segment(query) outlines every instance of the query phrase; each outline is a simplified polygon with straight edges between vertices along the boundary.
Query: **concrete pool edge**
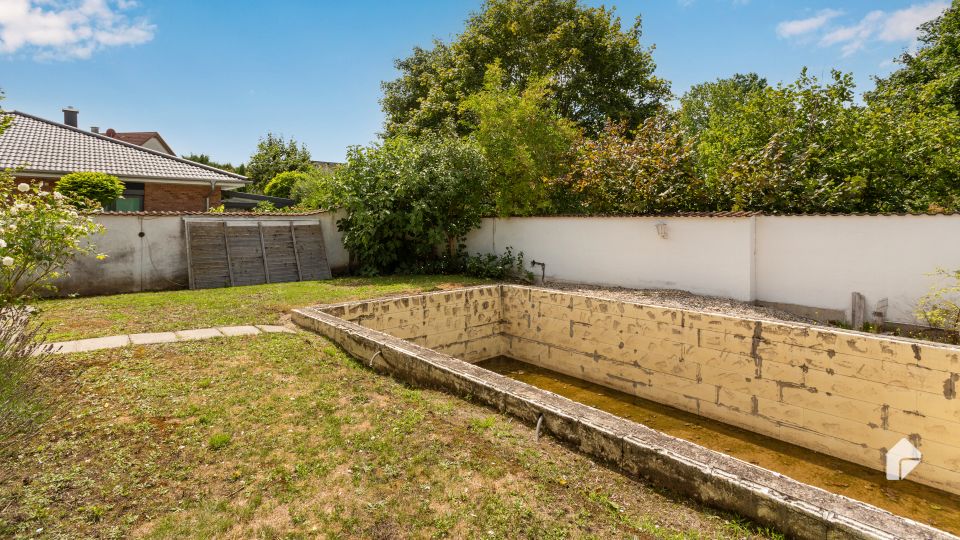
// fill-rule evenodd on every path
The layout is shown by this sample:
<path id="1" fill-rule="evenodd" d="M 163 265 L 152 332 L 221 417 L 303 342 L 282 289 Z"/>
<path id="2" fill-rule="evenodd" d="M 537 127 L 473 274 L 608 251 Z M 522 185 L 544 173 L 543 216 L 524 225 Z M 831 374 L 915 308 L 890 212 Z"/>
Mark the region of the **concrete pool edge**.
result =
<path id="1" fill-rule="evenodd" d="M 313 308 L 293 310 L 293 321 L 332 340 L 369 367 L 415 384 L 443 389 L 464 397 L 469 397 L 533 426 L 542 414 L 544 430 L 558 439 L 628 474 L 690 497 L 709 506 L 734 512 L 799 538 L 896 538 L 957 539 L 953 535 L 861 502 L 802 483 L 785 476 L 604 412 L 388 334 L 361 326 Z"/>

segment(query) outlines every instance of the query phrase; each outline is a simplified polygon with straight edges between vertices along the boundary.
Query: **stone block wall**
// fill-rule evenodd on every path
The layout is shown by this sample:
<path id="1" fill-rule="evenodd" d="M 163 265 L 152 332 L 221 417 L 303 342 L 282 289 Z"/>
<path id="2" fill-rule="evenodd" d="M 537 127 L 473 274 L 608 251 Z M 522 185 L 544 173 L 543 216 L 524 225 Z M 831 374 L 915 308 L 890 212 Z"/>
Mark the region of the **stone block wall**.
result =
<path id="1" fill-rule="evenodd" d="M 960 494 L 960 399 L 956 398 L 960 375 L 960 348 L 903 339 L 773 321 L 753 320 L 696 311 L 649 306 L 531 287 L 500 285 L 321 307 L 324 312 L 473 363 L 501 354 L 879 470 L 885 470 L 886 451 L 905 437 L 923 452 L 922 462 L 909 479 Z"/>
<path id="2" fill-rule="evenodd" d="M 770 321 L 751 320 L 706 313 L 627 303 L 528 287 L 503 286 L 503 315 L 507 354 L 514 358 L 740 427 L 879 470 L 885 470 L 886 450 L 905 437 L 923 452 L 922 462 L 909 479 L 960 494 L 960 404 L 956 390 L 960 372 L 960 349 L 930 343 Z"/>
<path id="3" fill-rule="evenodd" d="M 470 362 L 476 362 L 504 354 L 501 319 L 501 294 L 499 286 L 489 286 L 361 302 L 353 302 L 321 307 L 322 311 L 365 327 L 383 332 Z"/>

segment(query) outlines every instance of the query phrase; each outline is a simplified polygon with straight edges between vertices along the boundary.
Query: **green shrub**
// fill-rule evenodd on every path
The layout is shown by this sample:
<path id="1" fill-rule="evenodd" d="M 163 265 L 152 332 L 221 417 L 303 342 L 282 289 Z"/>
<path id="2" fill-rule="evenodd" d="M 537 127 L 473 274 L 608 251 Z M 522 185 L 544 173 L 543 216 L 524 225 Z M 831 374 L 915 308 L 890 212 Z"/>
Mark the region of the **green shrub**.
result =
<path id="1" fill-rule="evenodd" d="M 463 250 L 464 246 L 459 245 L 455 255 L 446 255 L 431 260 L 406 263 L 397 268 L 397 272 L 405 274 L 463 274 L 476 277 L 498 280 L 515 280 L 529 283 L 533 281 L 533 274 L 524 267 L 524 255 L 522 251 L 514 255 L 511 247 L 507 247 L 502 255 L 488 254 L 467 255 Z"/>
<path id="2" fill-rule="evenodd" d="M 93 172 L 77 172 L 64 175 L 56 185 L 56 191 L 60 193 L 66 197 L 79 208 L 92 210 L 96 210 L 105 207 L 123 195 L 124 185 L 117 177 L 105 173 Z"/>
<path id="3" fill-rule="evenodd" d="M 514 257 L 511 247 L 507 247 L 502 255 L 498 256 L 493 254 L 464 256 L 462 273 L 472 276 L 497 280 L 514 279 L 529 282 L 533 281 L 533 276 L 524 266 L 524 255 L 521 251 Z"/>
<path id="4" fill-rule="evenodd" d="M 291 198 L 291 192 L 293 187 L 298 183 L 305 181 L 308 177 L 308 173 L 300 171 L 288 171 L 277 174 L 269 181 L 264 188 L 264 194 L 268 196 L 284 198 Z"/>
<path id="5" fill-rule="evenodd" d="M 334 170 L 316 168 L 310 171 L 292 186 L 290 193 L 290 198 L 294 199 L 303 207 L 311 209 L 330 209 L 336 206 L 335 199 L 335 191 Z"/>
<path id="6" fill-rule="evenodd" d="M 420 140 L 396 136 L 370 148 L 352 147 L 348 153 L 348 161 L 335 173 L 336 200 L 348 215 L 337 223 L 344 236 L 344 244 L 360 265 L 361 272 L 368 275 L 397 272 L 407 268 L 434 263 L 445 264 L 443 259 L 457 255 L 460 239 L 480 224 L 481 217 L 490 209 L 487 188 L 486 163 L 480 150 L 470 140 L 435 136 Z"/>
<path id="7" fill-rule="evenodd" d="M 933 286 L 928 294 L 921 298 L 917 306 L 915 313 L 918 318 L 927 322 L 929 326 L 946 331 L 953 343 L 960 342 L 960 270 L 949 271 L 944 269 L 938 269 L 934 275 L 942 281 Z"/>

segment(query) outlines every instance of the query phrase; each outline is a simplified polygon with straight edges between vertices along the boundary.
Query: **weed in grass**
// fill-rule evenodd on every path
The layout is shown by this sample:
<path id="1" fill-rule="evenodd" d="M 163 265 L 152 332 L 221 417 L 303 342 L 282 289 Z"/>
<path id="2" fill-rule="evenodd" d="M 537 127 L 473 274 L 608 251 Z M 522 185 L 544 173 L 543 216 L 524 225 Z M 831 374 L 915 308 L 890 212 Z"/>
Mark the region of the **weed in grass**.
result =
<path id="1" fill-rule="evenodd" d="M 230 444 L 232 439 L 232 435 L 228 433 L 220 432 L 210 436 L 208 443 L 208 447 L 212 450 L 217 451 L 222 449 L 226 447 Z"/>

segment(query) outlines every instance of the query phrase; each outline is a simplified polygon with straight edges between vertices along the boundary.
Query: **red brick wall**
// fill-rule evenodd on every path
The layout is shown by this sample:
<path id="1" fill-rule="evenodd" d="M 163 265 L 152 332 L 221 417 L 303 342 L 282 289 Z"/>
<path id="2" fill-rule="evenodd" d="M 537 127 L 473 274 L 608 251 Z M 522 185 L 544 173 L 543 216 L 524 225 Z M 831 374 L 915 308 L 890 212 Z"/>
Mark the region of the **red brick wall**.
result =
<path id="1" fill-rule="evenodd" d="M 144 210 L 149 211 L 207 211 L 206 199 L 210 191 L 209 185 L 199 185 L 169 184 L 145 182 L 144 187 Z M 54 188 L 59 178 L 33 178 L 17 177 L 15 182 L 44 183 L 45 189 L 49 190 Z M 221 201 L 221 188 L 217 187 L 210 197 L 210 207 L 220 206 Z"/>
<path id="2" fill-rule="evenodd" d="M 197 186 L 178 184 L 167 184 L 146 182 L 144 186 L 144 211 L 207 211 L 206 199 L 210 191 L 209 186 Z M 218 186 L 210 197 L 210 207 L 219 206 L 221 197 L 221 190 Z"/>

